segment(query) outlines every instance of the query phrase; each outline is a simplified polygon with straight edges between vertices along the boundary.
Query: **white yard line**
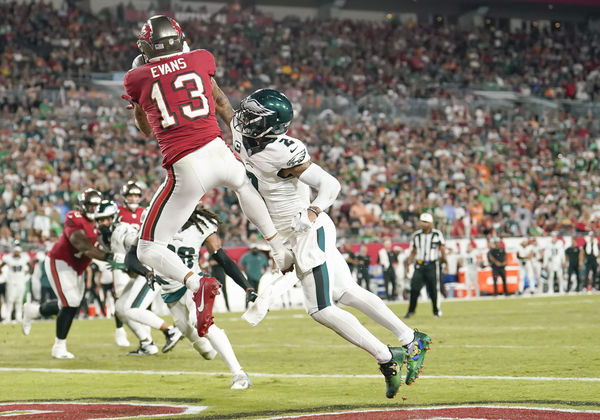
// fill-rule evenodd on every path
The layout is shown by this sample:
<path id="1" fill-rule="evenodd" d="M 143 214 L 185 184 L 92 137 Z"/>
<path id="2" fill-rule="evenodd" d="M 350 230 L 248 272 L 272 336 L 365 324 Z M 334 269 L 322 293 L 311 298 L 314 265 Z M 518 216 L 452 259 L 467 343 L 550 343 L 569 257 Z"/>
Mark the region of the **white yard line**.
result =
<path id="1" fill-rule="evenodd" d="M 409 409 L 401 408 L 408 413 L 416 411 L 435 411 L 447 409 L 459 409 L 463 408 L 470 409 L 480 409 L 492 408 L 509 409 L 528 410 L 532 411 L 532 415 L 535 415 L 535 412 L 548 411 L 571 413 L 575 413 L 598 414 L 600 411 L 567 409 L 562 409 L 551 407 L 537 407 L 490 405 L 458 405 L 454 406 L 415 407 L 407 408 Z M 332 412 L 302 414 L 290 416 L 281 416 L 258 419 L 256 420 L 277 420 L 301 418 L 324 416 L 330 416 L 347 414 L 364 413 L 364 414 L 389 411 L 385 409 L 370 409 L 368 410 L 359 410 Z"/>
<path id="2" fill-rule="evenodd" d="M 229 376 L 231 372 L 209 372 L 187 371 L 164 371 L 142 370 L 113 370 L 91 369 L 74 369 L 40 368 L 0 367 L 0 372 L 28 372 L 49 373 L 72 374 L 113 374 L 117 375 L 124 374 L 157 375 L 188 375 L 211 376 L 223 375 Z M 423 375 L 419 379 L 428 379 L 495 380 L 520 381 L 562 381 L 585 382 L 600 382 L 600 378 L 592 377 L 527 377 L 505 376 L 477 376 L 455 375 Z M 248 372 L 250 376 L 259 377 L 290 378 L 381 378 L 381 375 L 366 374 L 362 375 L 326 374 L 287 374 L 265 373 Z"/>

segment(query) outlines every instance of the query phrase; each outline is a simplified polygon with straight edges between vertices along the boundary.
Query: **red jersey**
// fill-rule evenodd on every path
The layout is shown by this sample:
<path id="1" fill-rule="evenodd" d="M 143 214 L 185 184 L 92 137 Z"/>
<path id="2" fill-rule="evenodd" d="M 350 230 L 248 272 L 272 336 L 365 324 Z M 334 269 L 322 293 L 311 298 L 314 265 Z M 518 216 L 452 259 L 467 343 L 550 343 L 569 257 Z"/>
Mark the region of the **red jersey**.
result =
<path id="1" fill-rule="evenodd" d="M 167 168 L 186 155 L 200 148 L 222 134 L 217 122 L 215 105 L 212 93 L 211 77 L 215 74 L 215 63 L 213 55 L 205 50 L 195 50 L 190 52 L 177 54 L 141 66 L 129 71 L 124 78 L 124 85 L 126 93 L 143 108 L 157 140 L 163 156 L 163 167 Z"/>
<path id="2" fill-rule="evenodd" d="M 121 205 L 118 206 L 119 212 L 119 220 L 122 222 L 135 225 L 141 226 L 141 216 L 144 210 L 144 208 L 140 206 L 133 213 L 127 206 Z"/>
<path id="3" fill-rule="evenodd" d="M 93 223 L 86 218 L 78 211 L 69 211 L 65 218 L 64 229 L 61 236 L 51 249 L 47 256 L 52 258 L 64 261 L 75 270 L 78 274 L 82 274 L 91 261 L 91 259 L 81 253 L 70 243 L 69 238 L 76 230 L 83 230 L 87 236 L 96 247 L 98 232 Z"/>

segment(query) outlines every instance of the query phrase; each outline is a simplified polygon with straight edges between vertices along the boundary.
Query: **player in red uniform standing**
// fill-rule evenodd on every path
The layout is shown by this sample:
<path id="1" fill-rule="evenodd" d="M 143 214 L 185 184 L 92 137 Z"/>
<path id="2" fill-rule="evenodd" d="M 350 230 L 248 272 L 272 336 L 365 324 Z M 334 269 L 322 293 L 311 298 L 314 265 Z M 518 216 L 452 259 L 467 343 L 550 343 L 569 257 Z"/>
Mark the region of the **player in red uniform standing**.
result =
<path id="1" fill-rule="evenodd" d="M 81 211 L 69 211 L 65 218 L 63 233 L 51 249 L 44 261 L 44 268 L 51 286 L 58 299 L 46 302 L 42 305 L 35 303 L 29 303 L 25 305 L 22 327 L 24 335 L 30 334 L 32 319 L 42 315 L 47 316 L 57 314 L 55 343 L 52 348 L 52 357 L 59 359 L 71 359 L 75 356 L 67 351 L 66 339 L 73 320 L 78 310 L 84 295 L 85 285 L 82 275 L 92 258 L 107 261 L 112 259 L 113 255 L 96 248 L 98 232 L 94 224 L 94 211 L 101 201 L 101 193 L 95 189 L 89 188 L 79 195 L 79 201 Z"/>
<path id="2" fill-rule="evenodd" d="M 123 204 L 118 205 L 119 215 L 119 221 L 139 226 L 141 226 L 141 218 L 144 208 L 139 205 L 142 195 L 142 189 L 140 185 L 132 180 L 122 186 L 121 191 L 121 195 L 123 198 Z"/>
<path id="3" fill-rule="evenodd" d="M 213 77 L 216 69 L 213 55 L 205 49 L 189 51 L 184 34 L 176 21 L 166 16 L 153 16 L 142 27 L 137 44 L 142 53 L 134 62 L 134 67 L 125 75 L 124 84 L 126 93 L 123 97 L 131 102 L 138 128 L 147 136 L 155 135 L 163 156 L 163 166 L 167 171 L 167 177 L 151 201 L 146 218 L 143 222 L 137 252 L 139 260 L 168 277 L 184 283 L 193 293 L 202 290 L 194 295 L 198 308 L 198 326 L 210 321 L 214 297 L 218 292 L 218 283 L 213 279 L 202 278 L 187 267 L 175 253 L 168 250 L 167 245 L 187 220 L 204 194 L 220 185 L 236 191 L 243 211 L 272 246 L 274 258 L 279 268 L 286 270 L 292 266 L 293 256 L 285 247 L 273 224 L 263 200 L 247 178 L 244 165 L 221 138 L 221 132 L 216 119 L 217 113 L 229 127 L 234 111 Z"/>

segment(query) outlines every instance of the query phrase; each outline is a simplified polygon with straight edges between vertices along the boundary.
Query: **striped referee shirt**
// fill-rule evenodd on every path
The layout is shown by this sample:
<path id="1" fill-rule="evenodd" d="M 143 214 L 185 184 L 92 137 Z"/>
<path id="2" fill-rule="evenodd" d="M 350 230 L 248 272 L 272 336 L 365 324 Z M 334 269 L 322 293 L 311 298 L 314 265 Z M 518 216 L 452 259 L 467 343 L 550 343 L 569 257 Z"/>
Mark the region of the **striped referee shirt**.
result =
<path id="1" fill-rule="evenodd" d="M 440 250 L 441 246 L 445 245 L 445 241 L 442 232 L 436 229 L 432 229 L 429 233 L 425 233 L 421 228 L 413 233 L 411 240 L 411 247 L 416 250 L 415 257 L 415 261 L 423 263 L 434 262 L 440 258 L 441 254 Z"/>

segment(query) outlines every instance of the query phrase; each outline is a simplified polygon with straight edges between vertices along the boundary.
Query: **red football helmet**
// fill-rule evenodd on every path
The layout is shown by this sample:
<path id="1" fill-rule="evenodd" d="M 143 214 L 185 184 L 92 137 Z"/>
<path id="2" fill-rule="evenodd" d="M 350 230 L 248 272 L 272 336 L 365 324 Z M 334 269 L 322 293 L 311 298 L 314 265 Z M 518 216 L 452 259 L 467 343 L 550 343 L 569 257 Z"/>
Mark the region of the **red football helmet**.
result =
<path id="1" fill-rule="evenodd" d="M 89 221 L 94 220 L 94 214 L 97 207 L 102 201 L 102 197 L 101 193 L 97 190 L 92 188 L 88 188 L 80 194 L 78 198 L 78 202 L 82 212 Z"/>
<path id="2" fill-rule="evenodd" d="M 125 205 L 132 211 L 136 211 L 139 206 L 141 200 L 142 192 L 142 187 L 132 179 L 122 186 L 121 190 L 121 194 L 123 198 Z"/>

